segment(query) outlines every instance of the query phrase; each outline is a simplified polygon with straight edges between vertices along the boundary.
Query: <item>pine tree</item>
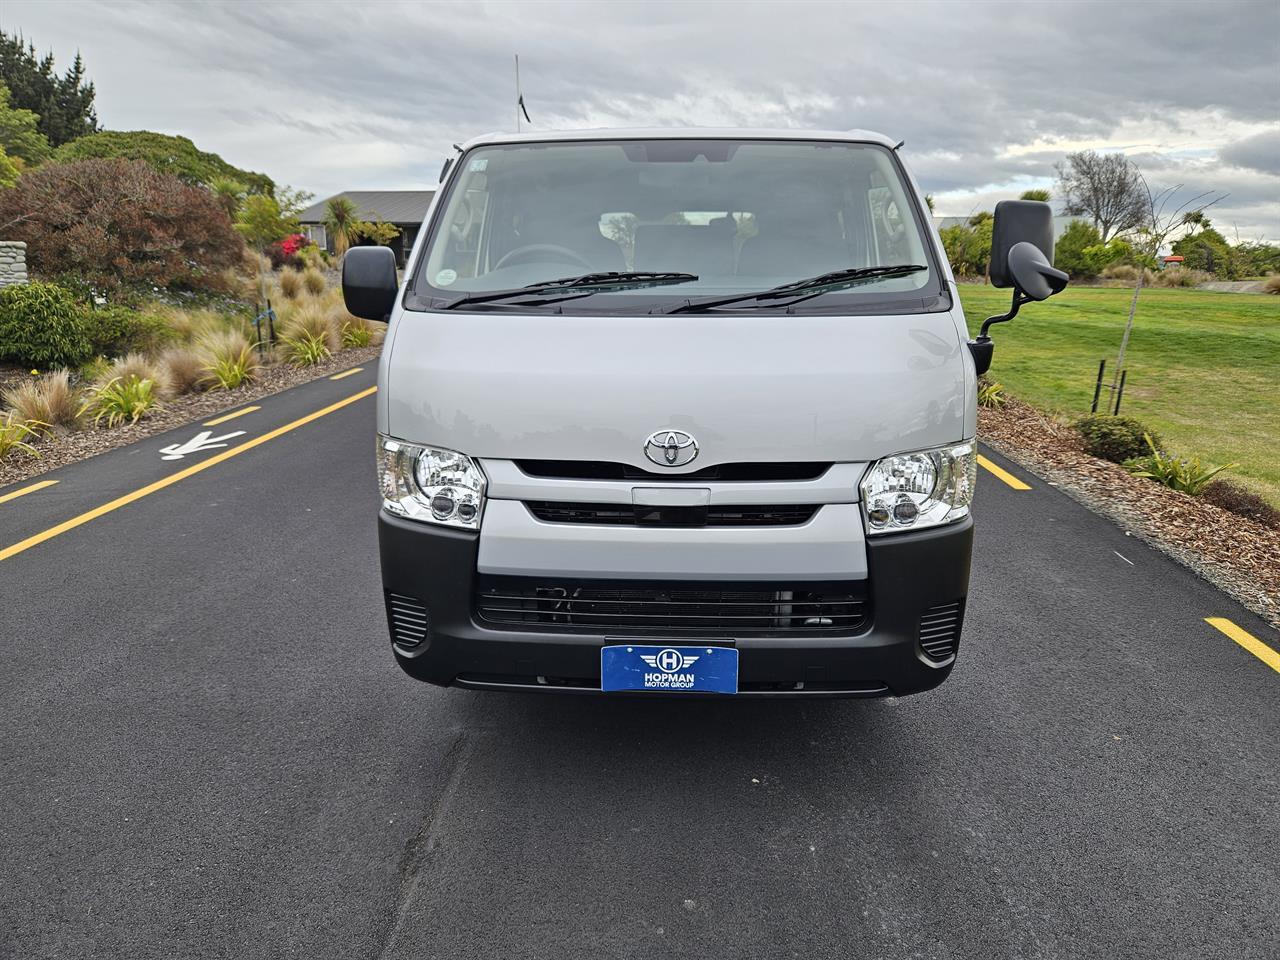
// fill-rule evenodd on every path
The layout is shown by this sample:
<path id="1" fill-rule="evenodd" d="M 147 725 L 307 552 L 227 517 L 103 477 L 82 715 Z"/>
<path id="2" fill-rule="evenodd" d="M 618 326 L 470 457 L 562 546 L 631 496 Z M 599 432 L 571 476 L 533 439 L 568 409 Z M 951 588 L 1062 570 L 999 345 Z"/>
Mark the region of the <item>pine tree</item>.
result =
<path id="1" fill-rule="evenodd" d="M 73 64 L 61 78 L 56 74 L 53 53 L 38 57 L 33 43 L 26 41 L 21 34 L 10 35 L 0 30 L 0 79 L 9 87 L 12 107 L 32 111 L 40 117 L 38 127 L 53 147 L 98 130 L 97 117 L 94 107 L 95 89 L 91 82 L 87 82 L 82 57 L 77 53 Z"/>

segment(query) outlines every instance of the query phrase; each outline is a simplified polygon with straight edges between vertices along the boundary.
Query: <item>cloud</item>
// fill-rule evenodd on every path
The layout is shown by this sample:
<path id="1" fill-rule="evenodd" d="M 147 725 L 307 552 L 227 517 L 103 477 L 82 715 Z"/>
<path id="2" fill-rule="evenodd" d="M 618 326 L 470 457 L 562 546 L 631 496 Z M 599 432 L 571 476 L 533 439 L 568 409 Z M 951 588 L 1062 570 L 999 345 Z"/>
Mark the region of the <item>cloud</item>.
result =
<path id="1" fill-rule="evenodd" d="M 19 29 L 66 61 L 78 47 L 98 88 L 98 109 L 105 126 L 180 132 L 238 164 L 321 193 L 360 187 L 419 187 L 432 183 L 453 142 L 514 124 L 513 51 L 520 52 L 523 88 L 535 129 L 587 126 L 724 125 L 875 129 L 906 141 L 905 154 L 925 188 L 946 199 L 947 212 L 963 213 L 990 197 L 1052 182 L 1054 161 L 1074 149 L 1120 149 L 1154 158 L 1154 168 L 1196 159 L 1203 181 L 1219 177 L 1240 204 L 1231 211 L 1262 234 L 1280 235 L 1271 174 L 1276 173 L 1276 63 L 1280 61 L 1280 6 L 1270 1 L 1178 5 L 1175 15 L 1146 3 L 1082 2 L 1051 4 L 920 2 L 909 4 L 712 3 L 206 4 L 113 3 L 55 4 L 5 0 L 5 30 Z"/>
<path id="2" fill-rule="evenodd" d="M 1220 158 L 1226 163 L 1238 168 L 1256 171 L 1280 177 L 1280 126 L 1232 143 L 1219 151 Z"/>

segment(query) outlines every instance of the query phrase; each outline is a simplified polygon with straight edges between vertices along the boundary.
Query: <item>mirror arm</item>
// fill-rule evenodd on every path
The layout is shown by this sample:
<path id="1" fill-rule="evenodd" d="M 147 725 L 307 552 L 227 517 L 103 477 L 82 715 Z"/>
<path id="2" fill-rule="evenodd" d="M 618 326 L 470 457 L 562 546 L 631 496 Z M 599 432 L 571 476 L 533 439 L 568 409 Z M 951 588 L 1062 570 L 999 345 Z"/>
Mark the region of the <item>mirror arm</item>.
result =
<path id="1" fill-rule="evenodd" d="M 989 327 L 996 323 L 1006 322 L 1014 318 L 1018 313 L 1021 306 L 1034 300 L 1015 287 L 1010 310 L 1006 313 L 987 318 L 980 329 L 978 340 L 980 341 L 989 339 L 988 334 Z"/>

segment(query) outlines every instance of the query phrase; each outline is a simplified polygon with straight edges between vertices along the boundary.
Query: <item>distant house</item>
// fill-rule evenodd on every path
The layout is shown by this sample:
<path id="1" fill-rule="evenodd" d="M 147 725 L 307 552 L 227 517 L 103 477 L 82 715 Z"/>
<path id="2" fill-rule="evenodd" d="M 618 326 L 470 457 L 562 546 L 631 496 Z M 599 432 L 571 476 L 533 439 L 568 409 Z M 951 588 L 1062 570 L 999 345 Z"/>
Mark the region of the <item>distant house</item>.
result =
<path id="1" fill-rule="evenodd" d="M 333 247 L 324 225 L 327 206 L 330 200 L 342 197 L 351 200 L 357 208 L 360 220 L 381 221 L 393 224 L 400 229 L 400 235 L 388 244 L 395 254 L 398 264 L 403 266 L 406 256 L 411 250 L 434 194 L 432 190 L 411 191 L 346 191 L 309 206 L 299 216 L 304 234 L 314 242 L 332 253 Z"/>
<path id="2" fill-rule="evenodd" d="M 1182 267 L 1185 262 L 1185 258 L 1180 255 L 1170 255 L 1162 258 L 1162 269 L 1167 269 L 1171 267 Z"/>

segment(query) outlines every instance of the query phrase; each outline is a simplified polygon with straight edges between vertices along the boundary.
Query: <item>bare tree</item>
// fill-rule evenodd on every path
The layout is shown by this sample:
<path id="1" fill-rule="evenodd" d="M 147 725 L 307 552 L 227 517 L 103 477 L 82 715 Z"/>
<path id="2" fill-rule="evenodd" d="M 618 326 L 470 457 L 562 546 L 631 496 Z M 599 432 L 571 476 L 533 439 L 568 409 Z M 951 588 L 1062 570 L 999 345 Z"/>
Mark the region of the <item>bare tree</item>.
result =
<path id="1" fill-rule="evenodd" d="M 1150 198 L 1137 168 L 1122 154 L 1099 154 L 1093 150 L 1068 154 L 1065 161 L 1054 165 L 1058 175 L 1057 193 L 1063 200 L 1063 213 L 1070 216 L 1082 216 L 1090 218 L 1104 243 L 1112 237 L 1133 229 L 1142 223 L 1147 213 L 1147 202 Z"/>

